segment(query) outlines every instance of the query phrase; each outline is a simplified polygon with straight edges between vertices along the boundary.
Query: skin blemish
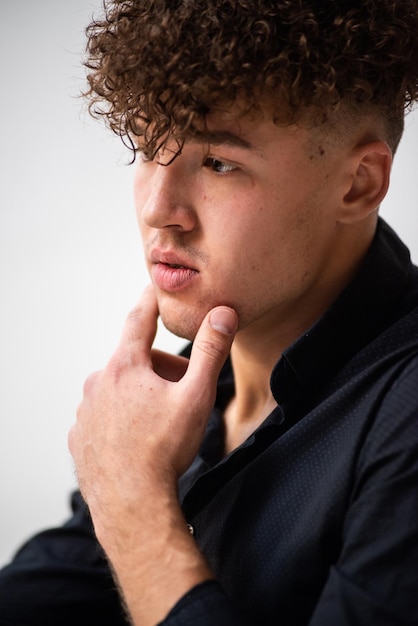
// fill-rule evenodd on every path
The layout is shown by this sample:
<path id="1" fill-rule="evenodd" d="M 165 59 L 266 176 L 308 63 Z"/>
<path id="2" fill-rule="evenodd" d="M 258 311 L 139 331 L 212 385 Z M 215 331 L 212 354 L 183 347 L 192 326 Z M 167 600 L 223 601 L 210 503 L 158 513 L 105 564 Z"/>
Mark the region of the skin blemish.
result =
<path id="1" fill-rule="evenodd" d="M 320 145 L 318 149 L 318 153 L 321 157 L 325 155 L 325 151 L 323 147 L 323 146 Z"/>

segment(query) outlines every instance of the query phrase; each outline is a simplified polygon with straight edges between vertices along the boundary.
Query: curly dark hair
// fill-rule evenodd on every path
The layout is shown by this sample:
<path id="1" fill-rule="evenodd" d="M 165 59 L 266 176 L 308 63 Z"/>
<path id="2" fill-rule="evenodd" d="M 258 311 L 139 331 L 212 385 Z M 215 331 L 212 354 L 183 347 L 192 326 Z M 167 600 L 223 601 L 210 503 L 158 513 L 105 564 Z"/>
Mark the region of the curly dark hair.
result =
<path id="1" fill-rule="evenodd" d="M 245 102 L 248 110 L 259 107 L 261 96 L 266 95 L 277 104 L 277 123 L 295 121 L 307 110 L 327 111 L 342 101 L 349 102 L 355 107 L 373 107 L 382 114 L 386 124 L 389 144 L 395 149 L 402 133 L 404 113 L 418 98 L 418 0 L 103 0 L 103 15 L 87 27 L 87 51 L 84 62 L 87 69 L 89 109 L 94 116 L 103 116 L 111 129 L 133 146 L 133 137 L 142 137 L 143 150 L 153 157 L 169 135 L 183 137 L 199 125 L 214 108 L 238 100 Z"/>

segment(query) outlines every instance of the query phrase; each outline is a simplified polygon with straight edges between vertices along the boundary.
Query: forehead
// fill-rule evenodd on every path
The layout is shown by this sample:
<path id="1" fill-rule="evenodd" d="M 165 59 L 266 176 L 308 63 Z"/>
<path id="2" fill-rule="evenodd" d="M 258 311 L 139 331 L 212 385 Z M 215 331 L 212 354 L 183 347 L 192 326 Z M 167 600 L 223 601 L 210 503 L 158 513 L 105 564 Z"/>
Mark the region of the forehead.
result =
<path id="1" fill-rule="evenodd" d="M 244 101 L 239 100 L 219 106 L 204 116 L 198 117 L 185 129 L 179 129 L 175 127 L 159 139 L 155 151 L 150 152 L 147 139 L 148 129 L 136 142 L 140 151 L 153 158 L 157 156 L 167 165 L 181 153 L 186 145 L 195 144 L 234 150 L 267 158 L 279 150 L 294 148 L 305 150 L 314 155 L 322 153 L 317 144 L 329 143 L 331 135 L 330 129 L 327 124 L 314 123 L 311 112 L 299 116 L 297 121 L 288 119 L 275 103 L 267 99 L 260 100 L 256 107 L 249 108 Z M 148 128 L 152 131 L 153 123 Z"/>
<path id="2" fill-rule="evenodd" d="M 223 146 L 262 153 L 266 147 L 286 141 L 308 141 L 310 137 L 318 134 L 318 129 L 300 119 L 296 122 L 278 120 L 275 108 L 268 103 L 251 110 L 246 110 L 242 103 L 238 102 L 215 110 L 208 114 L 202 122 L 185 137 L 186 142 L 196 142 L 207 143 L 213 146 Z"/>

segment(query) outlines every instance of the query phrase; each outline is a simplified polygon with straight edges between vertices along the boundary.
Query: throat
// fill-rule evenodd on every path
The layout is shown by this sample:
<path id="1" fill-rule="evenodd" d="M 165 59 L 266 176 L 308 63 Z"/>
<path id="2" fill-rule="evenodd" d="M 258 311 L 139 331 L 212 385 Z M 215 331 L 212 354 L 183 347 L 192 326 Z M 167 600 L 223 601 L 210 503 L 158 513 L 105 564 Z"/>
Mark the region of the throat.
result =
<path id="1" fill-rule="evenodd" d="M 277 342 L 271 338 L 267 342 L 251 335 L 243 337 L 242 333 L 234 339 L 231 351 L 231 357 L 235 386 L 235 396 L 231 398 L 224 411 L 224 454 L 228 454 L 241 445 L 255 431 L 277 406 L 276 402 L 271 392 L 270 381 L 272 369 L 281 354 L 280 349 L 276 346 Z"/>
<path id="2" fill-rule="evenodd" d="M 227 455 L 242 444 L 263 422 L 277 406 L 273 397 L 270 392 L 268 397 L 265 401 L 241 403 L 235 396 L 227 406 L 224 412 L 224 455 Z"/>

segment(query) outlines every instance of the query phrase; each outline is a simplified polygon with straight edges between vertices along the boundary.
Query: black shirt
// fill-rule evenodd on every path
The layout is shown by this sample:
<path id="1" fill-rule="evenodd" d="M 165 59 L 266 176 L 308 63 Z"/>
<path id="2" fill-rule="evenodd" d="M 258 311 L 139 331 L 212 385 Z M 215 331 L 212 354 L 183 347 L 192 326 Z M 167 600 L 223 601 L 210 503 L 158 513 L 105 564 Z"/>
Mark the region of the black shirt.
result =
<path id="1" fill-rule="evenodd" d="M 218 395 L 201 451 L 179 483 L 179 494 L 186 521 L 193 526 L 195 539 L 217 576 L 217 581 L 199 585 L 182 598 L 162 624 L 169 626 L 349 626 L 397 626 L 418 624 L 418 269 L 411 265 L 408 251 L 389 227 L 380 219 L 375 240 L 354 280 L 321 319 L 282 354 L 271 375 L 271 388 L 278 407 L 241 446 L 223 459 L 222 410 L 233 393 L 233 378 L 229 363 L 223 368 L 218 387 Z M 0 626 L 43 624 L 116 626 L 125 622 L 108 568 L 93 535 L 88 514 L 79 494 L 73 495 L 74 516 L 63 528 L 45 532 L 29 541 L 0 575 Z"/>

